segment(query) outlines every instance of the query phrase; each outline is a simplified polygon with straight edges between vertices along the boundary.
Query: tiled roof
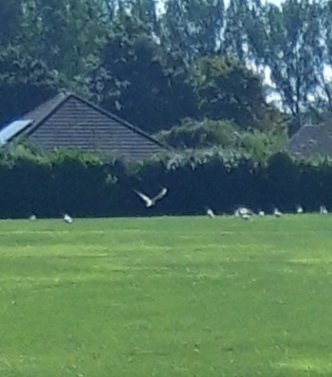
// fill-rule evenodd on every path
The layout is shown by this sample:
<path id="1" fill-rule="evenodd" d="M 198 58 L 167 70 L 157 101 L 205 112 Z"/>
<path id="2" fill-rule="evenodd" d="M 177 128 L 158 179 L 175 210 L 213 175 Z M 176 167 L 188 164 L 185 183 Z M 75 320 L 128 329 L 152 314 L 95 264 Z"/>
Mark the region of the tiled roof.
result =
<path id="1" fill-rule="evenodd" d="M 84 151 L 96 151 L 112 153 L 128 159 L 143 159 L 162 151 L 168 148 L 141 130 L 120 118 L 73 94 L 69 93 L 60 93 L 43 104 L 21 117 L 20 120 L 34 120 L 31 124 L 15 135 L 12 139 L 20 135 L 25 135 L 37 145 L 46 150 L 51 150 L 55 148 L 63 148 L 80 149 Z"/>
<path id="2" fill-rule="evenodd" d="M 315 155 L 328 156 L 332 156 L 332 129 L 324 125 L 320 126 L 316 125 L 306 125 L 301 127 L 297 133 L 293 135 L 288 145 L 288 150 L 293 153 L 301 155 L 304 157 L 310 157 Z"/>

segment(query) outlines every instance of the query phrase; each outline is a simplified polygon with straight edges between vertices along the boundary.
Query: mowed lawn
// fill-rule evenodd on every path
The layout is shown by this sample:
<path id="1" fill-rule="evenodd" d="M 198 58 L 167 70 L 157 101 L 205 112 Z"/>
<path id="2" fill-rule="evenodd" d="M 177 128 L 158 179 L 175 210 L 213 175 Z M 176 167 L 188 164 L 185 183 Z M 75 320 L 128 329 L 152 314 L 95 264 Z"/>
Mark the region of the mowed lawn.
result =
<path id="1" fill-rule="evenodd" d="M 296 215 L 277 219 L 272 217 L 256 218 L 252 223 L 225 216 L 214 220 L 203 217 L 76 220 L 71 226 L 59 220 L 15 221 L 0 221 L 0 377 L 107 377 L 186 376 L 191 377 L 332 376 L 332 216 Z"/>

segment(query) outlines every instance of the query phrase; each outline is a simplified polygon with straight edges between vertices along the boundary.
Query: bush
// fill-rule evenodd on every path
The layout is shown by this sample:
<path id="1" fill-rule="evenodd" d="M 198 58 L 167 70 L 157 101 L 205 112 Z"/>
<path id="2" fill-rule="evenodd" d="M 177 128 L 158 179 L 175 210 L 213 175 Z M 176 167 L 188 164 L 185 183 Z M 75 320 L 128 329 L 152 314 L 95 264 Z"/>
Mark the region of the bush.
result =
<path id="1" fill-rule="evenodd" d="M 256 159 L 248 153 L 232 151 L 226 152 L 218 148 L 196 152 L 187 152 L 176 154 L 168 154 L 139 163 L 125 163 L 118 159 L 92 154 L 84 154 L 73 151 L 60 151 L 47 155 L 26 152 L 12 153 L 2 150 L 0 166 L 0 214 L 1 218 L 26 217 L 34 213 L 39 217 L 59 217 L 65 212 L 69 212 L 74 216 L 125 216 L 203 214 L 206 207 L 211 207 L 218 213 L 231 213 L 238 204 L 247 205 L 254 210 L 263 209 L 270 212 L 275 205 L 284 210 L 294 210 L 296 204 L 301 204 L 308 210 L 316 210 L 321 203 L 332 207 L 332 194 L 330 189 L 332 182 L 332 161 L 327 159 L 311 161 L 297 160 L 285 153 L 277 153 L 264 160 Z M 153 196 L 165 186 L 169 188 L 169 194 L 153 208 L 147 210 L 141 200 L 132 190 L 141 190 Z"/>
<path id="2" fill-rule="evenodd" d="M 158 140 L 176 149 L 189 149 L 210 148 L 214 146 L 217 146 L 225 148 L 230 148 L 236 145 L 237 138 L 235 132 L 237 129 L 234 123 L 228 120 L 222 121 L 206 120 L 199 122 L 189 118 L 183 120 L 180 126 L 176 126 L 167 131 L 162 131 L 154 136 L 158 139 Z"/>

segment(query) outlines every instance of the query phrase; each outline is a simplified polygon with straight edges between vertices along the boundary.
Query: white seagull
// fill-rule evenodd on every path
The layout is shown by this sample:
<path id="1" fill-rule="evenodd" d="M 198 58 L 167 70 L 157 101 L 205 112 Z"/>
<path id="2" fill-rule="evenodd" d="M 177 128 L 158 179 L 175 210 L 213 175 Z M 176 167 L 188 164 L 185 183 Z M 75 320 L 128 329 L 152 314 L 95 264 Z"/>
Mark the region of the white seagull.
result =
<path id="1" fill-rule="evenodd" d="M 240 216 L 242 218 L 240 219 L 246 220 L 250 220 L 252 216 L 249 214 L 244 214 Z"/>
<path id="2" fill-rule="evenodd" d="M 327 210 L 326 206 L 322 205 L 320 207 L 320 214 L 325 214 L 323 215 L 328 214 L 328 210 Z"/>
<path id="3" fill-rule="evenodd" d="M 206 211 L 207 216 L 212 219 L 215 219 L 216 217 L 213 211 L 211 210 L 213 209 L 208 208 Z"/>
<path id="4" fill-rule="evenodd" d="M 151 198 L 150 198 L 145 194 L 139 191 L 135 190 L 132 190 L 146 203 L 146 207 L 148 208 L 151 207 L 155 205 L 157 201 L 161 199 L 167 194 L 168 190 L 167 188 L 163 188 L 155 197 Z"/>
<path id="5" fill-rule="evenodd" d="M 34 214 L 30 216 L 29 219 L 31 221 L 35 221 L 37 219 L 36 214 L 35 216 Z"/>
<path id="6" fill-rule="evenodd" d="M 73 223 L 73 219 L 70 215 L 66 214 L 64 214 L 63 219 L 67 224 L 71 224 Z"/>
<path id="7" fill-rule="evenodd" d="M 240 207 L 235 211 L 235 215 L 236 217 L 240 217 L 244 220 L 248 220 L 254 215 L 253 211 L 245 207 Z"/>
<path id="8" fill-rule="evenodd" d="M 277 208 L 275 208 L 273 214 L 275 217 L 282 217 L 283 215 L 281 211 Z"/>
<path id="9" fill-rule="evenodd" d="M 261 210 L 258 212 L 258 215 L 262 217 L 265 216 L 265 212 Z"/>
<path id="10" fill-rule="evenodd" d="M 298 214 L 302 214 L 304 212 L 303 207 L 298 205 L 296 208 L 296 213 Z"/>

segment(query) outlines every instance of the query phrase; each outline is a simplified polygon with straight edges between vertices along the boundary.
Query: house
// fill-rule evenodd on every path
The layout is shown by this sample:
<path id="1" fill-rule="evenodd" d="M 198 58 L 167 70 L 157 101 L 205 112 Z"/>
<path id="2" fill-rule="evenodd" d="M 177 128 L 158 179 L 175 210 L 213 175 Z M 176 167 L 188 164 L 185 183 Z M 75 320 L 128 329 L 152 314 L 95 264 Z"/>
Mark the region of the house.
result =
<path id="1" fill-rule="evenodd" d="M 328 126 L 324 125 L 304 125 L 294 134 L 290 140 L 287 148 L 289 152 L 308 158 L 316 155 L 325 156 L 332 156 L 332 128 Z"/>
<path id="2" fill-rule="evenodd" d="M 35 109 L 9 124 L 0 130 L 0 147 L 21 137 L 27 138 L 32 144 L 46 151 L 50 151 L 56 148 L 77 149 L 87 152 L 95 151 L 114 154 L 128 160 L 141 160 L 168 149 L 168 148 L 140 129 L 80 97 L 71 93 L 61 92 Z"/>

